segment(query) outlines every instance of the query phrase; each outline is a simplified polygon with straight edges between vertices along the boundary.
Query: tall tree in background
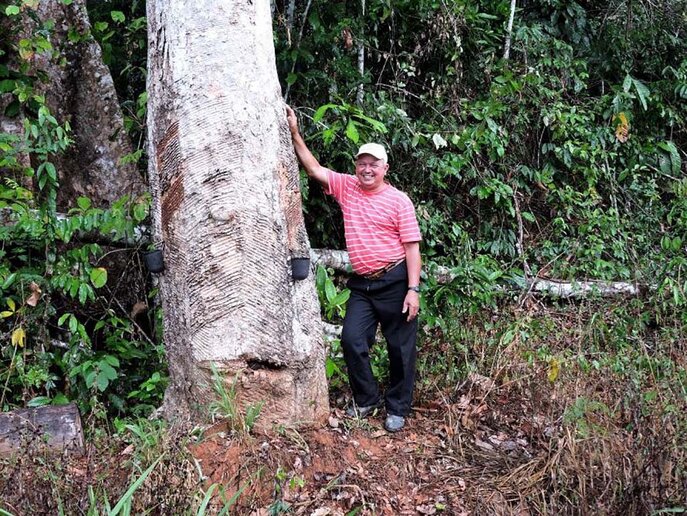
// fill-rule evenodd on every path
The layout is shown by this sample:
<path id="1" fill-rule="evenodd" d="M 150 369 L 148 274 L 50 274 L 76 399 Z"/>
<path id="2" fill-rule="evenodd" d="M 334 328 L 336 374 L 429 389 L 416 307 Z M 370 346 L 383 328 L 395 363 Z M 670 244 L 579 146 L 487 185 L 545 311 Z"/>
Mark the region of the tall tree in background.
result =
<path id="1" fill-rule="evenodd" d="M 312 278 L 299 282 L 291 281 L 290 256 L 308 256 L 309 244 L 302 218 L 298 171 L 287 129 L 275 64 L 269 3 L 265 0 L 221 3 L 204 0 L 193 4 L 180 0 L 152 0 L 148 4 L 149 58 L 148 93 L 149 167 L 156 237 L 162 241 L 167 268 L 161 284 L 164 313 L 164 336 L 171 376 L 164 406 L 169 417 L 180 411 L 195 418 L 202 417 L 202 406 L 211 396 L 211 367 L 216 366 L 228 384 L 235 381 L 240 405 L 264 400 L 262 423 L 316 420 L 327 412 L 327 390 L 324 372 L 324 352 L 317 299 Z"/>
<path id="2" fill-rule="evenodd" d="M 0 44 L 0 55 L 5 46 L 17 45 L 20 49 L 20 56 L 27 62 L 25 73 L 33 79 L 35 93 L 45 96 L 45 104 L 60 123 L 68 122 L 72 130 L 70 135 L 74 143 L 63 152 L 50 155 L 59 176 L 58 207 L 65 212 L 79 196 L 87 196 L 95 206 L 106 207 L 126 193 L 135 196 L 143 192 L 145 186 L 133 163 L 122 162 L 121 158 L 132 151 L 131 144 L 124 130 L 122 113 L 109 69 L 103 62 L 101 48 L 92 36 L 85 0 L 66 2 L 58 0 L 45 0 L 22 8 L 23 14 L 6 19 L 0 29 L 4 39 Z M 23 116 L 19 101 L 6 94 L 0 94 L 0 132 L 21 135 L 23 131 Z M 9 59 L 10 69 L 20 70 L 22 65 Z M 30 188 L 38 190 L 38 182 Z M 35 38 L 32 48 L 30 36 Z"/>

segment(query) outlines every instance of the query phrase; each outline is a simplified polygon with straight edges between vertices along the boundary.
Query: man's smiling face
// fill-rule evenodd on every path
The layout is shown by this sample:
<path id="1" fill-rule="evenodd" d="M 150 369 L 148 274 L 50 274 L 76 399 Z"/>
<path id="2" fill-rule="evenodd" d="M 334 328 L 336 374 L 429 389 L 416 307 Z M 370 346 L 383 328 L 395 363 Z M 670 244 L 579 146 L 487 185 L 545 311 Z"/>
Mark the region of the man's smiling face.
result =
<path id="1" fill-rule="evenodd" d="M 356 175 L 363 190 L 373 192 L 381 189 L 384 185 L 384 178 L 389 167 L 387 163 L 369 154 L 362 154 L 356 159 L 355 163 Z"/>

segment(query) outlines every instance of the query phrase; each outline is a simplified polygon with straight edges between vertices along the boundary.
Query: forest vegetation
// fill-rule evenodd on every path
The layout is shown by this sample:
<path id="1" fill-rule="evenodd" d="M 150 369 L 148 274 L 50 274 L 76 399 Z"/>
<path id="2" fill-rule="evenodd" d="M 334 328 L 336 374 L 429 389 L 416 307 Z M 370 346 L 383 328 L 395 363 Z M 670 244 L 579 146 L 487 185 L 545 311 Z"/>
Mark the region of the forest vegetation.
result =
<path id="1" fill-rule="evenodd" d="M 272 3 L 276 63 L 285 101 L 296 110 L 304 137 L 319 160 L 334 170 L 349 171 L 357 146 L 372 140 L 386 145 L 390 158 L 389 180 L 414 200 L 423 237 L 424 270 L 417 397 L 418 415 L 431 413 L 448 455 L 456 458 L 464 492 L 431 502 L 427 513 L 652 514 L 687 511 L 687 2 L 683 0 L 496 0 L 363 0 L 348 2 L 277 0 Z M 284 492 L 312 493 L 315 485 L 285 461 L 245 462 L 240 483 L 204 485 L 185 442 L 199 434 L 178 436 L 161 421 L 147 419 L 161 405 L 168 378 L 155 280 L 146 270 L 140 256 L 148 244 L 137 231 L 149 223 L 149 194 L 125 196 L 107 206 L 95 206 L 88 197 L 62 198 L 55 158 L 72 144 L 69 120 L 57 120 L 46 104 L 46 76 L 34 65 L 39 54 L 59 62 L 71 41 L 95 38 L 113 78 L 133 152 L 123 158 L 146 175 L 146 14 L 144 1 L 88 1 L 91 28 L 69 27 L 67 41 L 54 41 L 51 22 L 26 24 L 39 0 L 4 0 L 0 6 L 0 102 L 4 120 L 21 120 L 22 134 L 0 133 L 0 410 L 77 403 L 86 424 L 90 471 L 108 471 L 105 464 L 125 448 L 126 472 L 95 475 L 87 492 L 67 468 L 36 455 L 0 461 L 0 514 L 22 514 L 30 510 L 96 514 L 114 500 L 160 513 L 205 512 L 213 495 L 240 513 L 267 506 L 271 514 L 300 510 L 298 498 L 286 499 Z M 339 208 L 301 173 L 306 224 L 313 248 L 345 249 Z M 261 408 L 239 414 L 230 393 L 219 388 L 219 401 L 210 411 L 232 419 L 229 432 L 257 457 L 261 451 L 253 427 Z M 340 324 L 347 295 L 340 271 L 320 265 L 315 272 L 324 321 Z M 333 410 L 340 408 L 347 389 L 340 344 L 331 339 L 326 367 Z M 568 298 L 537 293 L 532 286 L 537 279 L 599 285 L 590 295 Z M 347 513 L 383 513 L 373 495 L 352 501 Z M 636 287 L 633 295 L 604 295 L 603 287 L 620 281 Z M 382 345 L 373 350 L 375 368 L 383 372 L 386 358 Z M 505 441 L 518 444 L 517 452 L 498 447 Z M 27 496 L 25 482 L 41 487 Z M 440 282 L 437 269 L 451 272 Z M 285 430 L 279 438 L 299 439 Z"/>

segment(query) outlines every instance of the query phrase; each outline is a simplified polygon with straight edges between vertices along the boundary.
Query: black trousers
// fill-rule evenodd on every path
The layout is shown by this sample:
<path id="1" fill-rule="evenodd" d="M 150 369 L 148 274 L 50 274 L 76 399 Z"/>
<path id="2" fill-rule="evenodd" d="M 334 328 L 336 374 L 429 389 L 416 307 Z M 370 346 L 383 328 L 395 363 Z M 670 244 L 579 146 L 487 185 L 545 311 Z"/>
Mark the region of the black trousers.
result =
<path id="1" fill-rule="evenodd" d="M 359 406 L 369 406 L 378 404 L 381 400 L 378 385 L 371 369 L 369 351 L 374 342 L 378 322 L 387 343 L 390 372 L 389 384 L 385 396 L 387 414 L 406 416 L 410 411 L 414 386 L 416 358 L 417 318 L 407 323 L 407 313 L 402 313 L 403 302 L 407 293 L 407 268 L 404 262 L 374 281 L 355 274 L 349 279 L 347 285 L 351 292 L 344 321 L 342 335 L 342 346 L 347 367 L 350 385 L 355 402 Z"/>

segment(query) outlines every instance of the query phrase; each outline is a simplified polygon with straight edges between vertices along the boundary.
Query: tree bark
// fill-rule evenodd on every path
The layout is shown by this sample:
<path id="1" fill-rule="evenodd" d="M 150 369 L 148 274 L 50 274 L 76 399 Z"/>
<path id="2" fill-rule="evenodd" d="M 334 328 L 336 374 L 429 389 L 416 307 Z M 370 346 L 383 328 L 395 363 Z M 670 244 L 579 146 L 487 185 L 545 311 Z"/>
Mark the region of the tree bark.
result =
<path id="1" fill-rule="evenodd" d="M 33 71 L 43 71 L 48 81 L 36 84 L 37 91 L 45 95 L 47 105 L 60 123 L 69 122 L 72 129 L 71 137 L 75 141 L 63 155 L 51 156 L 59 175 L 58 205 L 61 209 L 72 208 L 74 199 L 79 196 L 89 197 L 95 206 L 104 207 L 125 194 L 137 195 L 143 192 L 145 185 L 135 165 L 120 163 L 121 158 L 133 150 L 124 130 L 123 119 L 110 71 L 103 62 L 100 46 L 89 33 L 91 28 L 84 0 L 74 0 L 69 6 L 60 0 L 44 0 L 39 2 L 34 14 L 39 22 L 54 20 L 54 29 L 50 37 L 51 43 L 59 51 L 54 54 L 48 52 L 35 54 L 32 59 Z M 22 131 L 20 120 L 0 117 L 0 126 L 15 133 Z M 28 36 L 35 28 L 37 21 L 24 13 L 21 18 L 23 37 Z M 71 28 L 81 35 L 78 41 L 70 41 L 67 34 Z"/>
<path id="2" fill-rule="evenodd" d="M 360 83 L 357 88 L 356 99 L 356 104 L 361 107 L 364 99 L 364 86 L 362 82 L 364 77 L 365 69 L 365 50 L 362 38 L 362 36 L 359 36 L 358 41 L 358 72 L 360 75 Z M 365 0 L 361 0 L 361 19 L 365 20 L 365 11 L 366 5 Z"/>
<path id="3" fill-rule="evenodd" d="M 654 287 L 625 282 L 615 282 L 594 280 L 569 282 L 550 279 L 544 279 L 536 278 L 526 278 L 525 288 L 528 292 L 566 299 L 571 298 L 583 298 L 595 295 L 602 297 L 635 296 L 641 295 L 645 291 L 650 290 Z M 321 249 L 311 249 L 311 260 L 316 265 L 320 264 L 347 273 L 351 272 L 350 260 L 346 251 Z M 433 271 L 433 278 L 440 284 L 450 283 L 456 276 L 449 267 L 438 266 Z"/>
<path id="4" fill-rule="evenodd" d="M 79 412 L 75 404 L 60 406 L 50 406 L 17 410 L 0 414 L 0 456 L 10 455 L 17 452 L 25 453 L 27 449 L 48 449 L 58 452 L 69 451 L 82 454 L 84 450 L 83 432 Z"/>
<path id="5" fill-rule="evenodd" d="M 309 255 L 309 243 L 302 216 L 298 172 L 277 78 L 268 0 L 250 2 L 186 2 L 182 0 L 152 0 L 148 4 L 149 56 L 148 93 L 149 174 L 153 199 L 154 234 L 163 242 L 167 269 L 161 280 L 165 339 L 171 378 L 165 401 L 165 414 L 172 418 L 181 415 L 196 421 L 207 418 L 206 403 L 214 397 L 210 389 L 212 365 L 222 372 L 227 383 L 236 382 L 238 404 L 242 406 L 264 400 L 260 425 L 319 420 L 328 413 L 327 386 L 324 371 L 324 341 L 313 277 L 295 283 L 291 280 L 289 257 Z"/>
<path id="6" fill-rule="evenodd" d="M 510 7 L 510 11 L 509 18 L 506 31 L 506 37 L 504 45 L 504 53 L 503 57 L 505 61 L 509 59 L 511 44 L 512 35 L 512 31 L 515 13 L 516 7 L 516 0 L 511 0 Z"/>

